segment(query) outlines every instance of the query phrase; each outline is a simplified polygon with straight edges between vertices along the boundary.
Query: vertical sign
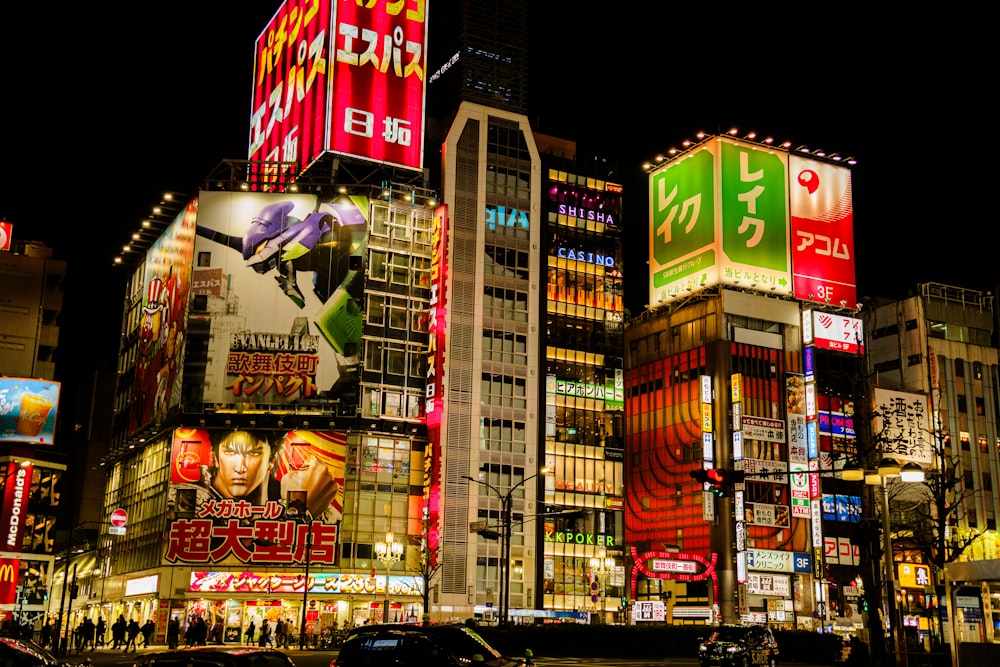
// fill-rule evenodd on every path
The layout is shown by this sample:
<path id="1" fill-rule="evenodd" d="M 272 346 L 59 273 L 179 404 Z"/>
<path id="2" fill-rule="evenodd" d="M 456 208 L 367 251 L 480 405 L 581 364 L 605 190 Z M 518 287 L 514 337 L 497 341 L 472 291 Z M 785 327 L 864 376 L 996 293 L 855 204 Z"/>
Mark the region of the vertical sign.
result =
<path id="1" fill-rule="evenodd" d="M 425 538 L 431 566 L 437 566 L 440 534 L 438 524 L 440 514 L 442 438 L 441 432 L 445 398 L 444 391 L 446 338 L 447 328 L 448 241 L 449 221 L 447 205 L 440 205 L 435 209 L 432 232 L 432 246 L 434 250 L 431 266 L 431 285 L 429 329 L 428 369 L 425 405 L 428 437 L 425 452 L 425 472 L 423 511 L 426 528 Z"/>
<path id="2" fill-rule="evenodd" d="M 5 477 L 4 507 L 0 513 L 0 528 L 3 538 L 2 551 L 13 552 L 17 553 L 22 551 L 22 539 L 27 515 L 30 486 L 33 468 L 33 464 L 29 462 L 23 465 L 12 460 L 8 465 Z"/>
<path id="3" fill-rule="evenodd" d="M 853 205 L 850 169 L 794 155 L 789 156 L 789 199 L 791 223 L 793 280 L 794 297 L 804 300 L 816 300 L 853 309 L 857 302 L 853 231 Z"/>

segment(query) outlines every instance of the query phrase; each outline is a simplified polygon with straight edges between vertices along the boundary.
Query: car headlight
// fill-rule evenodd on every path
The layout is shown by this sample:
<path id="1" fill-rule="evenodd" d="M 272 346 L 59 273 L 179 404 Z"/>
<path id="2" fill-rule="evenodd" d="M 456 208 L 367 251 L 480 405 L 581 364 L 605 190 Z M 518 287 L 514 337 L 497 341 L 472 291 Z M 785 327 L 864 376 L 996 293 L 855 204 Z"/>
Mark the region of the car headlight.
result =
<path id="1" fill-rule="evenodd" d="M 730 646 L 726 648 L 726 652 L 729 653 L 736 653 L 740 651 L 742 647 L 736 646 Z"/>
<path id="2" fill-rule="evenodd" d="M 703 652 L 707 650 L 706 644 L 702 643 L 699 645 L 698 651 Z"/>

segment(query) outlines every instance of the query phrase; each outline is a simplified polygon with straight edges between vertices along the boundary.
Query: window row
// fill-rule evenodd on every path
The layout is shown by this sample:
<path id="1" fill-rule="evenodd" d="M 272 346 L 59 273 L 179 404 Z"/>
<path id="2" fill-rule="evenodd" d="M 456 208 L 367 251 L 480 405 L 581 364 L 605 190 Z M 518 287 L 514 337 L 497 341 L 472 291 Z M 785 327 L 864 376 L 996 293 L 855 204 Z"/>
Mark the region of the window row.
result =
<path id="1" fill-rule="evenodd" d="M 483 329 L 483 335 L 482 346 L 483 360 L 510 364 L 527 365 L 527 335 L 512 332 L 489 329 Z"/>
<path id="2" fill-rule="evenodd" d="M 368 296 L 366 312 L 366 320 L 369 325 L 381 326 L 400 331 L 409 331 L 417 333 L 427 333 L 429 328 L 429 303 L 425 300 L 394 296 L 382 293 L 370 292 Z"/>
<path id="3" fill-rule="evenodd" d="M 385 416 L 390 417 L 423 418 L 425 415 L 424 410 L 425 398 L 423 389 L 410 389 L 396 388 L 392 389 L 378 388 L 369 388 L 366 393 L 369 400 L 363 402 L 362 411 L 364 416 L 377 417 Z"/>
<path id="4" fill-rule="evenodd" d="M 483 373 L 481 380 L 481 404 L 518 408 L 522 409 L 526 408 L 526 388 L 527 382 L 525 378 L 517 377 L 496 373 Z"/>
<path id="5" fill-rule="evenodd" d="M 529 276 L 529 254 L 525 251 L 512 248 L 507 248 L 494 245 L 487 245 L 485 249 L 486 261 L 485 274 L 503 276 L 527 280 Z"/>
<path id="6" fill-rule="evenodd" d="M 516 290 L 490 286 L 485 286 L 484 291 L 484 316 L 499 319 L 513 320 L 519 322 L 527 322 L 529 298 L 526 291 Z"/>
<path id="7" fill-rule="evenodd" d="M 426 378 L 427 346 L 410 342 L 375 339 L 365 339 L 364 370 L 402 376 L 407 376 L 413 379 L 419 379 Z"/>
<path id="8" fill-rule="evenodd" d="M 371 234 L 376 237 L 388 238 L 401 241 L 412 241 L 417 244 L 430 247 L 432 239 L 433 218 L 429 211 L 409 206 L 392 207 L 380 205 L 373 205 L 371 211 Z"/>
<path id="9" fill-rule="evenodd" d="M 430 288 L 430 258 L 404 253 L 395 253 L 378 250 L 370 251 L 369 279 L 387 281 L 391 284 L 405 286 L 412 286 L 426 289 Z"/>

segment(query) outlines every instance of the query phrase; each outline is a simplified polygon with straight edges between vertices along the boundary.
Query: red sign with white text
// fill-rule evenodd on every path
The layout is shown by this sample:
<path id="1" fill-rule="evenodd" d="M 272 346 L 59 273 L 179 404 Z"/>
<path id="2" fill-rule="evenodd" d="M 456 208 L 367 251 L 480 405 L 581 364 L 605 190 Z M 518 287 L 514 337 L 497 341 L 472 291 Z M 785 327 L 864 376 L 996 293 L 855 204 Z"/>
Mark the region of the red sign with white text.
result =
<path id="1" fill-rule="evenodd" d="M 330 60 L 333 89 L 329 149 L 339 153 L 415 169 L 422 169 L 424 126 L 424 105 L 426 84 L 427 0 L 406 0 L 392 3 L 364 3 L 342 2 L 337 4 L 336 30 Z"/>
<path id="2" fill-rule="evenodd" d="M 5 487 L 3 508 L 0 514 L 0 531 L 2 531 L 2 541 L 0 550 L 10 552 L 21 552 L 25 518 L 27 516 L 29 493 L 31 482 L 33 467 L 31 463 L 23 465 L 11 460 L 5 476 Z"/>
<path id="3" fill-rule="evenodd" d="M 855 308 L 857 301 L 853 231 L 853 207 L 851 181 L 851 171 L 847 168 L 793 155 L 789 156 L 789 197 L 790 201 L 792 266 L 794 295 L 798 299 L 828 303 L 833 306 Z"/>
<path id="4" fill-rule="evenodd" d="M 17 589 L 20 566 L 20 559 L 14 559 L 0 558 L 0 604 L 15 604 L 17 597 Z"/>
<path id="5" fill-rule="evenodd" d="M 330 51 L 332 14 L 330 0 L 288 0 L 279 9 L 257 40 L 248 157 L 252 160 L 296 162 L 301 171 L 320 155 L 325 147 L 325 126 L 329 86 L 328 73 L 332 64 Z"/>

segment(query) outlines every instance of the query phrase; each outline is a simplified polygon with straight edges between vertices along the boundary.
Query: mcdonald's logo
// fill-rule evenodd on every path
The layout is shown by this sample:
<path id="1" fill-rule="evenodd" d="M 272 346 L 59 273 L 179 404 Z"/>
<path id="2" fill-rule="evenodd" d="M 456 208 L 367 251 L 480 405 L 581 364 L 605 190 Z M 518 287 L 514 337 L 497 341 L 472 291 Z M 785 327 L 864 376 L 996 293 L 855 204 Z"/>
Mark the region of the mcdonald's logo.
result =
<path id="1" fill-rule="evenodd" d="M 18 569 L 16 565 L 8 561 L 6 562 L 0 563 L 0 584 L 7 583 L 11 583 L 16 584 L 18 575 Z"/>

